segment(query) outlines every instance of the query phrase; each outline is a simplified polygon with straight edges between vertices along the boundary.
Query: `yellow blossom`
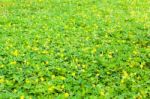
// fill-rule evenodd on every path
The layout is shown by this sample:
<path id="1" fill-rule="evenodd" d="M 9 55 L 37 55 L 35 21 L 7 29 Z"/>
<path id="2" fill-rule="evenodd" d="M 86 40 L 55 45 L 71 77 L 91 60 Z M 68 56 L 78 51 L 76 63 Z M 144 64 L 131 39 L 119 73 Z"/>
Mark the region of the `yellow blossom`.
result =
<path id="1" fill-rule="evenodd" d="M 18 56 L 19 55 L 19 51 L 17 50 L 16 50 L 13 52 L 11 53 L 15 56 Z"/>
<path id="2" fill-rule="evenodd" d="M 108 70 L 107 74 L 111 74 Z"/>
<path id="3" fill-rule="evenodd" d="M 103 96 L 105 95 L 104 91 L 100 91 L 100 95 Z"/>
<path id="4" fill-rule="evenodd" d="M 4 78 L 2 78 L 4 77 L 0 78 L 0 83 L 3 83 L 4 82 Z"/>
<path id="5" fill-rule="evenodd" d="M 88 40 L 91 38 L 89 37 L 84 38 L 87 40 Z"/>
<path id="6" fill-rule="evenodd" d="M 142 70 L 145 64 L 145 62 L 143 62 L 144 63 L 141 63 L 140 67 Z"/>
<path id="7" fill-rule="evenodd" d="M 138 55 L 139 52 L 135 50 L 133 52 L 134 55 Z"/>
<path id="8" fill-rule="evenodd" d="M 36 47 L 33 47 L 32 50 L 34 51 L 38 51 L 40 49 Z"/>
<path id="9" fill-rule="evenodd" d="M 27 78 L 25 81 L 26 83 L 30 83 L 30 82 Z"/>
<path id="10" fill-rule="evenodd" d="M 143 69 L 143 64 L 142 65 L 141 63 L 140 68 Z"/>
<path id="11" fill-rule="evenodd" d="M 96 74 L 97 78 L 100 74 L 98 73 Z"/>
<path id="12" fill-rule="evenodd" d="M 19 99 L 25 99 L 23 95 L 19 97 L 21 98 Z"/>
<path id="13" fill-rule="evenodd" d="M 108 58 L 112 58 L 113 57 L 112 54 L 114 53 L 110 52 L 109 51 Z"/>
<path id="14" fill-rule="evenodd" d="M 41 54 L 48 54 L 49 52 L 45 50 L 41 52 L 43 53 Z"/>
<path id="15" fill-rule="evenodd" d="M 77 57 L 76 59 L 75 57 L 74 62 L 78 62 L 79 61 Z"/>
<path id="16" fill-rule="evenodd" d="M 97 86 L 95 84 L 91 84 L 93 85 L 91 86 L 95 88 Z"/>
<path id="17" fill-rule="evenodd" d="M 54 90 L 54 86 L 49 86 L 48 89 L 49 92 L 53 92 Z"/>
<path id="18" fill-rule="evenodd" d="M 108 58 L 112 58 L 112 55 L 108 55 Z"/>
<path id="19" fill-rule="evenodd" d="M 83 70 L 82 68 L 81 72 L 85 72 L 84 68 Z"/>
<path id="20" fill-rule="evenodd" d="M 100 57 L 103 57 L 103 54 L 100 54 Z"/>
<path id="21" fill-rule="evenodd" d="M 18 62 L 14 61 L 9 63 L 12 65 L 14 65 Z"/>
<path id="22" fill-rule="evenodd" d="M 64 54 L 62 53 L 60 53 L 60 57 L 63 58 L 64 56 Z"/>
<path id="23" fill-rule="evenodd" d="M 54 79 L 55 79 L 56 76 L 54 75 L 53 74 L 51 78 Z"/>
<path id="24" fill-rule="evenodd" d="M 74 72 L 70 75 L 75 76 L 75 72 Z"/>
<path id="25" fill-rule="evenodd" d="M 121 79 L 121 83 L 124 83 L 124 79 Z"/>
<path id="26" fill-rule="evenodd" d="M 78 64 L 77 63 L 77 67 L 80 67 L 82 65 Z"/>
<path id="27" fill-rule="evenodd" d="M 93 54 L 96 53 L 97 49 L 96 51 L 96 48 L 93 48 L 92 52 Z"/>
<path id="28" fill-rule="evenodd" d="M 49 62 L 47 61 L 45 62 L 46 66 Z"/>
<path id="29" fill-rule="evenodd" d="M 18 91 L 15 89 L 14 88 L 13 93 L 16 93 Z"/>
<path id="30" fill-rule="evenodd" d="M 61 87 L 63 90 L 65 86 L 63 85 Z"/>
<path id="31" fill-rule="evenodd" d="M 65 93 L 64 96 L 65 98 L 69 97 L 69 93 Z"/>
<path id="32" fill-rule="evenodd" d="M 62 76 L 60 78 L 61 80 L 65 80 L 66 78 Z"/>
<path id="33" fill-rule="evenodd" d="M 1 66 L 0 64 L 0 68 L 3 68 L 4 67 L 3 63 Z"/>
<path id="34" fill-rule="evenodd" d="M 31 95 L 29 98 L 30 99 L 32 99 Z"/>
<path id="35" fill-rule="evenodd" d="M 86 67 L 88 66 L 83 64 L 82 67 L 84 68 L 88 68 Z"/>
<path id="36" fill-rule="evenodd" d="M 40 77 L 41 81 L 44 81 L 44 78 L 42 76 L 41 79 Z"/>
<path id="37" fill-rule="evenodd" d="M 126 71 L 123 71 L 123 76 L 124 80 L 126 77 L 127 79 L 129 75 L 128 74 Z"/>

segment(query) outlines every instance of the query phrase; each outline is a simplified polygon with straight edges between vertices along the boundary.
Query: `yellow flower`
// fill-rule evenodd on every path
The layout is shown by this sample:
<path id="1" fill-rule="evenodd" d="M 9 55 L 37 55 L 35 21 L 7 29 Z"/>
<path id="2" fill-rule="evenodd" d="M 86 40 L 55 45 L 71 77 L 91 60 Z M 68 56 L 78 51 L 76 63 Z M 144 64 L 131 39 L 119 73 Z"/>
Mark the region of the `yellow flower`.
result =
<path id="1" fill-rule="evenodd" d="M 36 47 L 33 47 L 32 50 L 34 51 L 38 51 L 40 49 Z"/>
<path id="2" fill-rule="evenodd" d="M 80 67 L 82 65 L 78 64 L 77 63 L 77 67 Z"/>
<path id="3" fill-rule="evenodd" d="M 54 86 L 50 86 L 48 89 L 49 92 L 53 92 L 54 90 Z"/>
<path id="4" fill-rule="evenodd" d="M 103 57 L 103 53 L 99 55 L 101 56 L 99 57 Z"/>
<path id="5" fill-rule="evenodd" d="M 26 83 L 30 83 L 30 82 L 27 78 L 25 81 Z"/>
<path id="6" fill-rule="evenodd" d="M 89 37 L 84 38 L 87 40 L 88 40 L 91 38 Z"/>
<path id="7" fill-rule="evenodd" d="M 63 58 L 64 56 L 64 54 L 62 53 L 60 53 L 60 57 Z"/>
<path id="8" fill-rule="evenodd" d="M 3 83 L 4 82 L 4 78 L 2 78 L 4 77 L 0 78 L 0 83 Z"/>
<path id="9" fill-rule="evenodd" d="M 111 74 L 108 70 L 107 74 Z"/>
<path id="10" fill-rule="evenodd" d="M 61 87 L 63 90 L 65 86 L 63 85 Z"/>
<path id="11" fill-rule="evenodd" d="M 25 99 L 23 95 L 19 98 L 21 99 Z"/>
<path id="12" fill-rule="evenodd" d="M 96 51 L 96 48 L 93 48 L 92 53 L 96 53 L 97 49 Z"/>
<path id="13" fill-rule="evenodd" d="M 49 52 L 45 50 L 41 52 L 43 53 L 41 54 L 48 54 Z"/>
<path id="14" fill-rule="evenodd" d="M 27 65 L 31 64 L 26 60 L 23 62 Z M 37 65 L 36 64 L 36 66 L 37 66 Z"/>
<path id="15" fill-rule="evenodd" d="M 73 62 L 76 62 L 76 64 L 79 60 L 77 58 L 73 58 Z"/>
<path id="16" fill-rule="evenodd" d="M 88 66 L 83 64 L 82 67 L 84 68 L 88 68 L 86 67 Z"/>
<path id="17" fill-rule="evenodd" d="M 15 56 L 18 56 L 19 54 L 18 50 L 16 50 L 13 52 L 11 53 Z"/>
<path id="18" fill-rule="evenodd" d="M 65 93 L 64 96 L 65 98 L 69 97 L 69 93 Z"/>
<path id="19" fill-rule="evenodd" d="M 51 78 L 54 79 L 55 79 L 56 76 L 54 75 L 53 74 Z"/>
<path id="20" fill-rule="evenodd" d="M 126 71 L 123 71 L 123 76 L 124 80 L 126 77 L 127 79 L 129 75 L 128 74 Z"/>
<path id="21" fill-rule="evenodd" d="M 44 81 L 44 78 L 42 76 L 41 79 L 40 77 L 41 81 Z"/>
<path id="22" fill-rule="evenodd" d="M 46 61 L 45 63 L 47 66 L 48 62 L 48 61 Z"/>
<path id="23" fill-rule="evenodd" d="M 0 64 L 0 68 L 3 68 L 4 67 L 3 63 L 1 66 Z"/>
<path id="24" fill-rule="evenodd" d="M 74 72 L 70 75 L 75 76 L 75 72 Z"/>
<path id="25" fill-rule="evenodd" d="M 14 65 L 18 62 L 14 61 L 9 63 L 12 65 Z"/>
<path id="26" fill-rule="evenodd" d="M 91 86 L 95 88 L 97 86 L 95 84 L 91 84 L 93 85 Z"/>
<path id="27" fill-rule="evenodd" d="M 141 63 L 140 68 L 143 69 L 143 64 L 142 65 Z"/>
<path id="28" fill-rule="evenodd" d="M 109 56 L 108 54 L 108 58 L 112 58 L 112 57 L 111 53 Z"/>
<path id="29" fill-rule="evenodd" d="M 104 91 L 100 91 L 100 95 L 103 96 L 105 95 Z"/>
<path id="30" fill-rule="evenodd" d="M 13 93 L 16 93 L 18 91 L 15 89 L 14 88 Z"/>
<path id="31" fill-rule="evenodd" d="M 139 80 L 142 78 L 139 76 L 136 78 Z"/>
<path id="32" fill-rule="evenodd" d="M 32 99 L 31 95 L 29 98 L 30 99 Z"/>
<path id="33" fill-rule="evenodd" d="M 98 73 L 96 74 L 97 78 L 100 74 Z"/>
<path id="34" fill-rule="evenodd" d="M 81 72 L 85 72 L 84 68 L 83 70 L 82 68 Z"/>
<path id="35" fill-rule="evenodd" d="M 109 51 L 108 57 L 110 58 L 114 57 L 111 55 L 114 53 L 110 52 Z"/>
<path id="36" fill-rule="evenodd" d="M 134 50 L 133 53 L 134 55 L 138 55 L 140 53 L 138 51 Z"/>
<path id="37" fill-rule="evenodd" d="M 140 67 L 142 70 L 145 64 L 145 62 L 143 62 L 144 63 L 141 63 Z"/>
<path id="38" fill-rule="evenodd" d="M 124 83 L 124 79 L 123 80 L 122 78 L 121 83 Z"/>
<path id="39" fill-rule="evenodd" d="M 61 80 L 65 80 L 66 78 L 62 76 L 60 78 Z"/>

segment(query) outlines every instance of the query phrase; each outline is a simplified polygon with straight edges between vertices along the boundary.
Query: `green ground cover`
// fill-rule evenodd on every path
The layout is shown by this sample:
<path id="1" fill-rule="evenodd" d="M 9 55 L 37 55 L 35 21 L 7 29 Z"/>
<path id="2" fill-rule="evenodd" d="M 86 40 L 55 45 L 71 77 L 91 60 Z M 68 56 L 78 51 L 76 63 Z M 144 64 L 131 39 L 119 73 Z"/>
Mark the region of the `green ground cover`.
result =
<path id="1" fill-rule="evenodd" d="M 51 99 L 56 98 L 61 99 L 63 98 L 84 99 L 146 99 L 150 98 L 150 19 L 150 0 L 0 0 L 0 99 L 38 99 Z"/>

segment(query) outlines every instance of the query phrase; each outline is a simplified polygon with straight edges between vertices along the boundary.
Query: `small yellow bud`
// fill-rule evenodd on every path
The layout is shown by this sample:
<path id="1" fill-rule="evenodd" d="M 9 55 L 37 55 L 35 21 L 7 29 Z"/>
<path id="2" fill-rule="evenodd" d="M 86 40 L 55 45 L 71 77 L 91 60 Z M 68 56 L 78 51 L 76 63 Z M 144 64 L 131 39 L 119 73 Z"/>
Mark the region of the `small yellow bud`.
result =
<path id="1" fill-rule="evenodd" d="M 0 64 L 0 68 L 3 68 L 4 67 L 3 63 L 1 66 Z"/>
<path id="2" fill-rule="evenodd" d="M 97 51 L 95 47 L 92 51 L 93 54 L 96 53 L 96 52 Z"/>
<path id="3" fill-rule="evenodd" d="M 47 66 L 48 62 L 48 61 L 46 61 L 45 63 Z"/>
<path id="4" fill-rule="evenodd" d="M 4 82 L 4 78 L 0 78 L 0 83 L 3 83 Z"/>
<path id="5" fill-rule="evenodd" d="M 54 75 L 53 74 L 51 78 L 54 79 L 55 79 L 56 76 Z"/>
<path id="6" fill-rule="evenodd" d="M 68 98 L 66 97 L 69 97 L 69 93 L 65 93 L 64 96 L 64 97 Z"/>
<path id="7" fill-rule="evenodd" d="M 30 82 L 27 78 L 25 81 L 26 83 L 30 83 Z"/>
<path id="8" fill-rule="evenodd" d="M 123 71 L 123 78 L 127 78 L 129 76 L 127 72 L 125 71 Z"/>
<path id="9" fill-rule="evenodd" d="M 18 56 L 19 54 L 18 50 L 16 50 L 13 52 L 11 53 L 15 56 Z"/>
<path id="10" fill-rule="evenodd" d="M 41 81 L 44 81 L 44 78 L 42 76 L 41 79 L 40 77 Z"/>
<path id="11" fill-rule="evenodd" d="M 54 86 L 50 86 L 48 89 L 49 92 L 53 92 L 54 90 Z"/>
<path id="12" fill-rule="evenodd" d="M 101 91 L 100 94 L 102 96 L 106 95 L 105 94 L 104 91 Z"/>
<path id="13" fill-rule="evenodd" d="M 21 99 L 25 99 L 23 95 L 19 98 Z"/>
<path id="14" fill-rule="evenodd" d="M 18 62 L 14 61 L 9 63 L 12 65 L 14 65 Z"/>
<path id="15" fill-rule="evenodd" d="M 66 78 L 62 76 L 60 78 L 61 80 L 65 80 Z"/>
<path id="16" fill-rule="evenodd" d="M 70 75 L 75 76 L 75 72 L 74 72 Z"/>
<path id="17" fill-rule="evenodd" d="M 63 90 L 65 86 L 63 85 L 61 87 Z"/>

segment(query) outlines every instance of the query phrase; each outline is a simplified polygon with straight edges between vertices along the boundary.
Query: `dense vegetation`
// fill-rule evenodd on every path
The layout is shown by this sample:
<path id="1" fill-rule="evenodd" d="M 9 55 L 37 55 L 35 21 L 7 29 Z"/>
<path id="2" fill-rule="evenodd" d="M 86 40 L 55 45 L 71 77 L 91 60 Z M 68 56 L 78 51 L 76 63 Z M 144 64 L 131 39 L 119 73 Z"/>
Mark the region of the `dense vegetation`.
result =
<path id="1" fill-rule="evenodd" d="M 150 43 L 150 0 L 0 0 L 0 98 L 3 99 L 15 98 L 26 99 L 40 99 L 67 98 L 84 99 L 82 98 L 91 99 L 121 99 L 128 98 L 143 99 L 150 98 Z"/>

